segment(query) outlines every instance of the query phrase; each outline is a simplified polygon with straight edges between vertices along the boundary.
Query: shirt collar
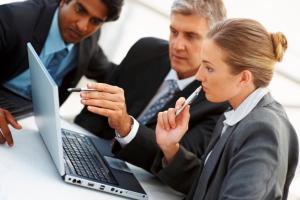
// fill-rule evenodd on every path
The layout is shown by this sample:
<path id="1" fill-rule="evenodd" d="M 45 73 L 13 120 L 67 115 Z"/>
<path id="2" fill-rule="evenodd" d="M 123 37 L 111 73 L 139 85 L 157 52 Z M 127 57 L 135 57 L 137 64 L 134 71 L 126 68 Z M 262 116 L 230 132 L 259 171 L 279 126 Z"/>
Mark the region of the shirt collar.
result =
<path id="1" fill-rule="evenodd" d="M 269 91 L 267 88 L 258 88 L 253 92 L 240 104 L 236 110 L 231 110 L 224 113 L 226 119 L 225 119 L 223 123 L 229 126 L 233 126 L 234 125 L 240 121 L 250 113 L 258 103 Z"/>
<path id="2" fill-rule="evenodd" d="M 195 80 L 195 76 L 190 77 L 183 79 L 179 79 L 177 73 L 174 69 L 171 69 L 167 75 L 165 79 L 165 81 L 168 80 L 175 80 L 178 86 L 178 87 L 181 91 L 188 85 Z"/>
<path id="3" fill-rule="evenodd" d="M 54 14 L 51 25 L 48 35 L 45 45 L 45 55 L 49 55 L 64 49 L 67 48 L 70 53 L 71 50 L 74 46 L 74 44 L 72 43 L 66 45 L 62 38 L 59 28 L 58 17 L 59 9 L 57 8 Z"/>

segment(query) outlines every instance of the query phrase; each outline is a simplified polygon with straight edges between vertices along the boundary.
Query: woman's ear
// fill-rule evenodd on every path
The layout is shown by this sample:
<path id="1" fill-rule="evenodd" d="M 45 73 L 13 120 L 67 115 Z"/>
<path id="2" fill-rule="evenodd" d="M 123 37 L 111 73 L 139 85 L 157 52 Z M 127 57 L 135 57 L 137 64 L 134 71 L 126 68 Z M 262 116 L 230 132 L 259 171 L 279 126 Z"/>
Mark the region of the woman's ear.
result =
<path id="1" fill-rule="evenodd" d="M 240 78 L 240 83 L 239 83 L 241 87 L 249 86 L 249 84 L 253 83 L 253 77 L 252 73 L 248 70 L 244 70 L 239 74 L 241 75 Z"/>

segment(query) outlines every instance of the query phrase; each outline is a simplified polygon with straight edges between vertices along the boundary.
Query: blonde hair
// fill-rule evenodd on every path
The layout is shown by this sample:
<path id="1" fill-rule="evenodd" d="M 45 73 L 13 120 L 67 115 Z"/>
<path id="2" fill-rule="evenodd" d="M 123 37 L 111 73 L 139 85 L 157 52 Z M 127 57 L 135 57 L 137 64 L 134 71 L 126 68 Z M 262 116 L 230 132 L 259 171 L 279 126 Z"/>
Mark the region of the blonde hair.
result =
<path id="1" fill-rule="evenodd" d="M 206 18 L 210 27 L 216 23 L 225 19 L 226 17 L 226 9 L 222 0 L 174 0 L 174 1 L 171 8 L 171 13 L 177 13 L 185 15 L 198 15 L 203 17 Z"/>
<path id="2" fill-rule="evenodd" d="M 233 74 L 237 74 L 244 70 L 249 70 L 253 74 L 254 80 L 254 85 L 257 87 L 266 87 L 272 79 L 275 63 L 281 61 L 288 45 L 287 40 L 284 34 L 280 32 L 274 33 L 268 33 L 264 27 L 257 21 L 249 19 L 229 19 L 217 24 L 207 33 L 206 37 L 213 40 L 225 53 L 225 57 L 224 61 L 230 66 Z"/>

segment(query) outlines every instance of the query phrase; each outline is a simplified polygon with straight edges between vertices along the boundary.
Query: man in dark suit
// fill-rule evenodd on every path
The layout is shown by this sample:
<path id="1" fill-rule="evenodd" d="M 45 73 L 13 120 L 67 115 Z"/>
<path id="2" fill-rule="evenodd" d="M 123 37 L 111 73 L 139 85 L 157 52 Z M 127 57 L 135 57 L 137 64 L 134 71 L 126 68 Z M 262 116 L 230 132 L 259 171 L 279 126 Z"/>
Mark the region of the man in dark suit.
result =
<path id="1" fill-rule="evenodd" d="M 144 38 L 137 42 L 129 51 L 122 63 L 116 68 L 110 81 L 110 85 L 98 83 L 87 86 L 96 89 L 100 92 L 90 92 L 81 94 L 83 104 L 88 105 L 75 120 L 76 123 L 101 137 L 110 139 L 115 137 L 116 132 L 117 138 L 116 148 L 120 149 L 123 147 L 119 154 L 124 159 L 137 165 L 150 166 L 151 156 L 136 161 L 135 155 L 125 153 L 130 152 L 131 148 L 142 147 L 147 144 L 137 142 L 142 138 L 155 134 L 154 130 L 156 123 L 156 116 L 157 112 L 174 106 L 176 100 L 181 96 L 187 97 L 201 84 L 193 78 L 199 67 L 202 38 L 212 24 L 217 21 L 221 20 L 225 17 L 225 13 L 222 1 L 218 0 L 209 2 L 197 1 L 190 2 L 186 0 L 176 0 L 172 8 L 171 23 L 170 27 L 171 31 L 169 42 L 163 40 L 152 38 Z M 191 106 L 192 108 L 189 132 L 181 142 L 189 150 L 201 157 L 210 139 L 211 133 L 220 114 L 227 108 L 227 104 L 214 104 L 207 102 L 202 91 L 195 101 Z M 148 111 L 154 110 L 153 105 L 170 90 L 167 84 L 169 80 L 174 80 L 177 84 L 179 88 L 168 102 L 153 114 L 149 114 Z M 155 143 L 153 137 L 149 137 L 148 143 Z M 193 9 L 187 8 L 184 10 L 183 8 L 187 3 Z M 186 9 L 190 14 L 186 15 L 176 13 L 185 13 Z M 151 116 L 146 121 L 144 116 Z M 143 152 L 134 152 L 138 154 Z"/>
<path id="2" fill-rule="evenodd" d="M 27 56 L 26 43 L 30 41 L 59 87 L 60 101 L 62 103 L 68 97 L 67 88 L 75 86 L 83 75 L 98 81 L 104 81 L 115 65 L 110 63 L 97 43 L 99 39 L 101 26 L 106 22 L 118 19 L 123 2 L 123 0 L 28 0 L 30 1 L 1 5 L 0 8 L 0 63 L 1 69 L 0 78 L 1 86 L 14 90 L 26 97 L 30 97 L 30 82 Z M 2 134 L 0 134 L 0 143 L 7 141 L 9 145 L 12 145 L 12 140 L 10 132 L 7 126 L 9 124 L 16 128 L 21 128 L 8 111 L 0 108 L 0 126 Z M 61 50 L 65 52 L 65 55 L 61 54 Z M 60 55 L 60 60 L 58 61 L 58 55 Z M 54 64 L 54 60 L 59 63 Z"/>

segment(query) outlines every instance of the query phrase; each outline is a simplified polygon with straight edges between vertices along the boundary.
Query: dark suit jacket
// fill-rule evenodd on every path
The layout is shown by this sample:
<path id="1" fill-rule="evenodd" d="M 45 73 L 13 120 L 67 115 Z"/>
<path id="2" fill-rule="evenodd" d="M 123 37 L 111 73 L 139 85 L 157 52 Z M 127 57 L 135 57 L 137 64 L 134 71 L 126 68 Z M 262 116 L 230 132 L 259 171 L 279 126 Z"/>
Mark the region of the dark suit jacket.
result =
<path id="1" fill-rule="evenodd" d="M 2 5 L 0 7 L 0 79 L 1 84 L 15 77 L 28 68 L 28 63 L 26 45 L 27 42 L 31 42 L 38 54 L 41 52 L 47 37 L 55 10 L 58 6 L 59 0 L 30 0 L 28 1 Z M 109 62 L 101 49 L 97 44 L 100 35 L 100 31 L 98 31 L 90 37 L 80 42 L 77 54 L 78 61 L 75 68 L 65 76 L 61 87 L 60 88 L 60 99 L 62 103 L 68 95 L 66 88 L 70 87 L 74 87 L 83 75 L 100 81 L 104 80 L 107 74 L 113 66 L 113 64 Z"/>
<path id="2" fill-rule="evenodd" d="M 294 175 L 298 160 L 298 145 L 296 132 L 290 123 L 281 105 L 276 102 L 268 93 L 249 114 L 236 125 L 227 129 L 218 141 L 222 129 L 224 117 L 221 117 L 214 131 L 211 142 L 207 149 L 204 157 L 200 159 L 182 147 L 171 163 L 166 168 L 162 168 L 161 164 L 161 160 L 163 156 L 160 151 L 153 163 L 152 172 L 158 176 L 163 181 L 178 190 L 187 193 L 186 199 L 209 200 L 221 199 L 274 200 L 287 199 L 288 189 Z M 203 163 L 207 154 L 212 148 L 216 145 L 204 167 Z M 147 157 L 147 152 L 144 151 L 144 156 Z M 146 140 L 139 142 L 144 144 Z"/>
<path id="3" fill-rule="evenodd" d="M 170 65 L 168 49 L 168 42 L 163 40 L 152 38 L 145 38 L 138 41 L 130 50 L 120 65 L 116 69 L 110 82 L 111 84 L 116 85 L 124 89 L 127 108 L 129 114 L 136 118 L 140 115 L 149 102 L 156 93 L 170 69 Z M 200 156 L 204 153 L 204 149 L 207 145 L 216 122 L 221 113 L 227 108 L 228 104 L 217 104 L 209 103 L 205 98 L 202 91 L 191 106 L 190 130 L 182 142 L 183 146 Z M 114 138 L 114 131 L 109 127 L 105 118 L 91 113 L 84 109 L 81 114 L 76 118 L 75 122 L 101 137 L 110 138 Z M 155 153 L 142 159 L 136 160 L 131 153 L 131 149 L 136 147 L 145 148 L 145 143 L 138 143 L 135 139 L 122 150 L 122 158 L 139 166 L 150 169 L 151 164 L 149 161 L 153 160 Z M 165 106 L 164 110 L 170 107 L 174 107 L 176 100 L 181 96 L 188 97 L 199 85 L 199 81 L 195 81 L 190 84 L 182 91 L 177 93 L 173 99 Z M 155 135 L 154 131 L 156 124 L 156 116 L 145 125 L 140 125 L 138 132 L 137 137 L 147 137 L 147 135 Z M 157 144 L 151 136 L 147 143 Z M 143 150 L 135 153 L 137 154 L 143 154 Z"/>

